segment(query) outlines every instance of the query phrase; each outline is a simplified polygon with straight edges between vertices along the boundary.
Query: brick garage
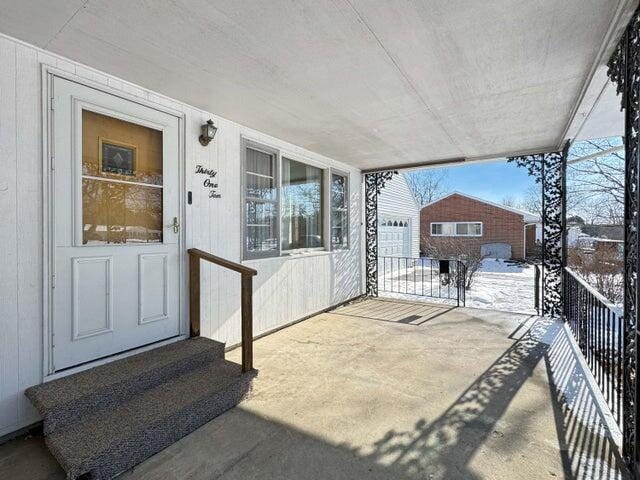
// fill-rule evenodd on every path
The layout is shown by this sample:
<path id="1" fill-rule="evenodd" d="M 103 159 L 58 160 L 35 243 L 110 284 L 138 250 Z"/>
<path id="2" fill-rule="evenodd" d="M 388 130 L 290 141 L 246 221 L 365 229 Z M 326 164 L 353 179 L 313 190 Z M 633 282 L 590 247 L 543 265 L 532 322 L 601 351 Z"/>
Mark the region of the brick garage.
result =
<path id="1" fill-rule="evenodd" d="M 525 225 L 535 223 L 540 220 L 533 214 L 497 204 L 456 192 L 448 195 L 423 207 L 420 214 L 421 246 L 421 252 L 427 252 L 432 248 L 441 247 L 452 242 L 471 249 L 480 249 L 482 245 L 499 243 L 511 245 L 512 259 L 524 259 Z M 431 223 L 449 223 L 451 222 L 482 222 L 482 231 L 480 236 L 448 236 L 432 236 Z M 527 251 L 532 252 L 535 242 L 535 225 L 531 225 L 527 227 Z"/>

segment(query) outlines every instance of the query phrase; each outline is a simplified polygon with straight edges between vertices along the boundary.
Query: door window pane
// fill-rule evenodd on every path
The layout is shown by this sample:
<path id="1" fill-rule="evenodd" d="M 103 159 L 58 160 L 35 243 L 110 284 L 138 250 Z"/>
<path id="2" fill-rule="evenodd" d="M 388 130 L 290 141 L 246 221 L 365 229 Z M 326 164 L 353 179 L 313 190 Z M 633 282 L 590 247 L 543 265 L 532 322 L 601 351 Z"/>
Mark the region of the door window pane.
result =
<path id="1" fill-rule="evenodd" d="M 82 111 L 82 175 L 87 176 L 157 185 L 161 186 L 163 182 L 162 177 L 163 171 L 162 156 L 163 144 L 161 131 L 86 110 Z"/>
<path id="2" fill-rule="evenodd" d="M 83 243 L 91 245 L 102 244 L 148 243 L 158 243 L 162 241 L 162 188 L 103 181 L 84 178 L 82 182 L 84 227 L 83 232 Z"/>
<path id="3" fill-rule="evenodd" d="M 323 246 L 322 206 L 322 195 L 323 173 L 321 169 L 288 159 L 283 157 L 282 165 L 282 249 L 287 250 L 305 248 L 315 248 Z"/>
<path id="4" fill-rule="evenodd" d="M 162 206 L 163 192 L 163 149 L 162 132 L 157 130 L 85 110 L 82 113 L 82 196 L 83 244 L 161 243 L 162 238 L 163 210 Z"/>

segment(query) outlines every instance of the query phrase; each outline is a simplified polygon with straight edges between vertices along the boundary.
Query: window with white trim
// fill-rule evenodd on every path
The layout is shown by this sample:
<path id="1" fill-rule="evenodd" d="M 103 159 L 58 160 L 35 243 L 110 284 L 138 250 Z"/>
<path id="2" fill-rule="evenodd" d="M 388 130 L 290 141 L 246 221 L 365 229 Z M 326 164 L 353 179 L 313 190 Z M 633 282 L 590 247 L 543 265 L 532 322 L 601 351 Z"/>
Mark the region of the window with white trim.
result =
<path id="1" fill-rule="evenodd" d="M 349 202 L 348 175 L 336 172 L 331 172 L 331 186 L 330 190 L 331 200 L 331 250 L 344 249 L 349 247 L 349 223 L 348 206 Z"/>
<path id="2" fill-rule="evenodd" d="M 431 235 L 434 236 L 459 237 L 481 237 L 483 234 L 483 226 L 482 222 L 431 222 Z"/>
<path id="3" fill-rule="evenodd" d="M 274 151 L 262 150 L 252 147 L 247 147 L 245 153 L 244 188 L 244 253 L 245 258 L 253 258 L 278 254 L 279 250 L 278 237 L 278 214 L 279 202 L 277 184 L 277 156 Z"/>
<path id="4" fill-rule="evenodd" d="M 280 151 L 245 140 L 243 144 L 244 151 L 243 174 L 243 259 L 273 257 L 311 250 L 338 249 L 349 248 L 349 204 L 348 175 L 282 155 Z"/>

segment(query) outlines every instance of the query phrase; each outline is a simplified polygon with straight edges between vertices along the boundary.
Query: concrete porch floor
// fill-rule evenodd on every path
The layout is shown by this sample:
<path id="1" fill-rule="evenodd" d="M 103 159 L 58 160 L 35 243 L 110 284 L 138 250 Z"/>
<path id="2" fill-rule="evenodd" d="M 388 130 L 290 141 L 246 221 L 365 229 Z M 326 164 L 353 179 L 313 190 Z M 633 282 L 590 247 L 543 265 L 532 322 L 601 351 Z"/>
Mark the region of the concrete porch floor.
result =
<path id="1" fill-rule="evenodd" d="M 619 455 L 605 425 L 605 414 L 598 406 L 593 391 L 575 355 L 573 346 L 561 323 L 525 315 L 386 300 L 365 300 L 322 314 L 261 339 L 254 344 L 256 365 L 260 370 L 249 399 L 120 477 L 125 480 L 215 479 L 499 479 L 582 478 L 609 479 L 625 478 L 619 468 Z M 65 478 L 39 437 L 15 440 L 0 446 L 0 478 L 35 480 Z M 234 349 L 227 357 L 238 362 L 240 351 Z"/>

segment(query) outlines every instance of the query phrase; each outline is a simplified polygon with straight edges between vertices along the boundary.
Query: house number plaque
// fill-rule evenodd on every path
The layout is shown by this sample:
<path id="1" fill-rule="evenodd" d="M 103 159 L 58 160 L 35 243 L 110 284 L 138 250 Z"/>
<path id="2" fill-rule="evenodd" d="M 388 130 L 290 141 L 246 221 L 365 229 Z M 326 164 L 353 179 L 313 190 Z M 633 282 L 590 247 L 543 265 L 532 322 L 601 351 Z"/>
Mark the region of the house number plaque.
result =
<path id="1" fill-rule="evenodd" d="M 215 198 L 221 198 L 221 196 L 218 192 L 218 183 L 216 182 L 217 172 L 216 170 L 204 167 L 201 165 L 196 165 L 195 173 L 197 174 L 206 176 L 203 182 L 203 186 L 208 190 L 208 198 L 212 199 Z"/>

